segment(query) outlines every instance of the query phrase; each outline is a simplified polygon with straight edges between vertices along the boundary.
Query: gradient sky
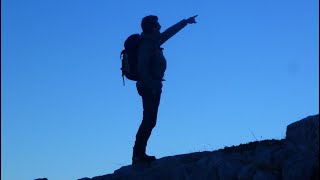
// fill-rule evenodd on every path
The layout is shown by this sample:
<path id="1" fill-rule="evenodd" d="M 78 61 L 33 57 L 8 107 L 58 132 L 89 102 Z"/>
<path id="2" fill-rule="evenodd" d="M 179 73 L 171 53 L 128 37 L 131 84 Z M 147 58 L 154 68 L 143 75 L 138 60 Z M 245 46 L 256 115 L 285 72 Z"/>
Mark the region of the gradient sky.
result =
<path id="1" fill-rule="evenodd" d="M 159 158 L 198 151 L 212 150 L 257 140 L 284 138 L 287 125 L 302 118 L 319 113 L 319 8 L 318 0 L 205 0 L 174 1 L 170 0 L 155 1 L 145 0 L 130 1 L 114 0 L 1 0 L 1 180 L 27 180 L 44 177 L 50 180 L 67 180 L 108 174 L 121 167 L 131 163 L 132 149 L 142 114 L 142 104 L 140 96 L 136 92 L 135 83 L 127 80 L 124 87 L 122 83 L 120 53 L 123 48 L 123 42 L 131 34 L 141 32 L 140 23 L 143 17 L 151 14 L 158 16 L 163 30 L 183 19 L 197 14 L 197 24 L 189 25 L 162 46 L 168 63 L 160 106 L 157 125 L 152 134 L 146 152 Z"/>

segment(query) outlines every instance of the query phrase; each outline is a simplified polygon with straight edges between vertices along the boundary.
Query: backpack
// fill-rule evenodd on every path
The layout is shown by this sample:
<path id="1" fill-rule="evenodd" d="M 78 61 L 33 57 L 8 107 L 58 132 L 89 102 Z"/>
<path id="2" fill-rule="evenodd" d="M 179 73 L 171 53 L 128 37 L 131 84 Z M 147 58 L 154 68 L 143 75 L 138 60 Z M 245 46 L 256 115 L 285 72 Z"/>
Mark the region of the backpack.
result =
<path id="1" fill-rule="evenodd" d="M 124 51 L 123 49 L 120 55 L 120 59 L 122 59 L 122 64 L 121 68 L 122 72 L 123 84 L 125 85 L 124 79 L 124 75 L 127 79 L 135 81 L 137 81 L 139 80 L 137 69 L 138 57 L 138 50 L 140 43 L 142 39 L 140 35 L 138 34 L 132 34 L 125 40 L 124 47 Z"/>

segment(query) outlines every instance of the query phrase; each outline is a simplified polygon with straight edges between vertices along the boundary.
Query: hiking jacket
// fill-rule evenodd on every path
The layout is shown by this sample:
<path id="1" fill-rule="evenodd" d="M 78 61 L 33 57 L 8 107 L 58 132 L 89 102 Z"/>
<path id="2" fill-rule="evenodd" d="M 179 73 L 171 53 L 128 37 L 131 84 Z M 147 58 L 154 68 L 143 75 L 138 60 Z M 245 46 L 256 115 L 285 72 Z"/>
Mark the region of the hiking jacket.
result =
<path id="1" fill-rule="evenodd" d="M 140 80 L 136 84 L 138 88 L 141 87 L 150 89 L 161 92 L 162 84 L 163 79 L 166 68 L 166 60 L 163 54 L 162 50 L 164 50 L 160 46 L 173 36 L 187 25 L 187 20 L 183 20 L 167 29 L 162 33 L 158 36 L 149 34 L 141 33 L 142 41 L 139 47 L 138 54 L 138 72 Z"/>

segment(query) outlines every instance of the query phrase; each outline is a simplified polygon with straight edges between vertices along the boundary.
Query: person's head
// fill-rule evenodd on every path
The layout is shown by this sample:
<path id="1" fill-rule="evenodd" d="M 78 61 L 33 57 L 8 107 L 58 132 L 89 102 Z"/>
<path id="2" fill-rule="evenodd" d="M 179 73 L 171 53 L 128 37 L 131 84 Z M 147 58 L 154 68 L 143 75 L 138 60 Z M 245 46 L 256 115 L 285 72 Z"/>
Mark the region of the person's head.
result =
<path id="1" fill-rule="evenodd" d="M 141 23 L 142 31 L 147 34 L 152 34 L 156 32 L 160 32 L 161 27 L 159 23 L 158 22 L 158 17 L 153 15 L 148 15 L 150 16 L 147 16 L 143 18 Z"/>

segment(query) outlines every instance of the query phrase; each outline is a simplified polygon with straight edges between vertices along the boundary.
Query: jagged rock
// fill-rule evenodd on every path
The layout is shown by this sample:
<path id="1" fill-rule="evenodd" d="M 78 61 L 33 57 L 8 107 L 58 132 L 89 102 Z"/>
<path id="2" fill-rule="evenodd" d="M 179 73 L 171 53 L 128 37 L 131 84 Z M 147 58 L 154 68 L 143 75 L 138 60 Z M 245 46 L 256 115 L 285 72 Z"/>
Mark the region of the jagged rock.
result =
<path id="1" fill-rule="evenodd" d="M 313 171 L 313 167 L 316 162 L 316 158 L 315 158 L 314 154 L 310 154 L 310 151 L 306 150 L 299 150 L 301 151 L 297 153 L 292 156 L 286 161 L 284 162 L 282 170 L 282 174 L 283 180 L 302 179 L 309 179 L 312 177 Z"/>
<path id="2" fill-rule="evenodd" d="M 286 161 L 284 161 L 283 170 L 282 175 L 283 173 L 283 179 L 310 179 L 313 177 L 318 178 L 319 174 L 319 169 L 318 171 L 319 165 L 319 115 L 315 115 L 313 116 L 309 116 L 299 121 L 293 123 L 287 126 L 286 139 L 294 144 L 290 146 L 292 149 L 295 148 L 295 153 L 290 152 L 294 155 Z"/>
<path id="3" fill-rule="evenodd" d="M 253 179 L 253 177 L 257 170 L 256 166 L 253 165 L 255 164 L 250 164 L 248 165 L 247 165 L 242 168 L 241 169 L 238 174 L 237 177 L 237 179 L 242 180 L 249 180 Z"/>
<path id="4" fill-rule="evenodd" d="M 282 179 L 278 176 L 280 175 L 274 174 L 276 173 L 261 171 L 257 171 L 253 177 L 253 180 L 279 180 Z"/>
<path id="5" fill-rule="evenodd" d="M 142 164 L 125 166 L 117 170 L 112 174 L 105 175 L 92 178 L 92 180 L 133 180 L 137 179 L 154 180 L 199 180 L 210 180 L 214 179 L 227 180 L 239 179 L 244 180 L 248 179 L 259 180 L 266 180 L 319 179 L 319 152 L 315 150 L 319 150 L 319 115 L 315 116 L 311 116 L 292 124 L 287 127 L 286 139 L 276 140 L 267 140 L 252 142 L 245 144 L 241 144 L 237 146 L 226 147 L 222 149 L 211 152 L 202 152 L 165 157 L 155 161 L 150 164 Z M 80 179 L 85 180 L 90 178 Z"/>
<path id="6" fill-rule="evenodd" d="M 287 140 L 292 142 L 298 145 L 302 145 L 315 152 L 319 152 L 319 115 L 315 115 L 313 116 L 309 116 L 299 121 L 293 123 L 287 126 L 286 137 Z"/>
<path id="7" fill-rule="evenodd" d="M 188 180 L 192 180 L 197 178 L 200 179 L 218 179 L 218 174 L 217 170 L 213 167 L 208 167 L 203 164 L 198 164 L 200 165 L 190 165 L 189 170 L 189 172 L 191 172 L 186 179 Z"/>

